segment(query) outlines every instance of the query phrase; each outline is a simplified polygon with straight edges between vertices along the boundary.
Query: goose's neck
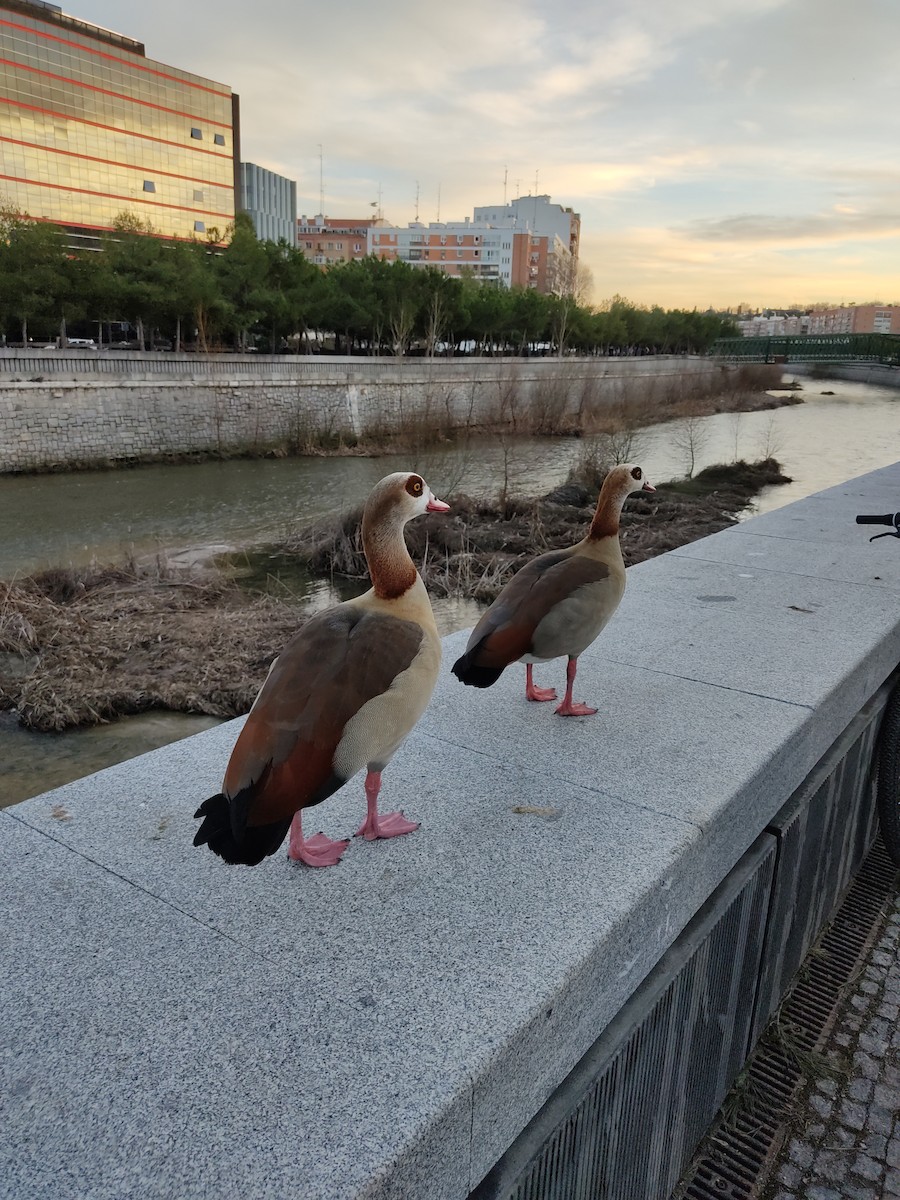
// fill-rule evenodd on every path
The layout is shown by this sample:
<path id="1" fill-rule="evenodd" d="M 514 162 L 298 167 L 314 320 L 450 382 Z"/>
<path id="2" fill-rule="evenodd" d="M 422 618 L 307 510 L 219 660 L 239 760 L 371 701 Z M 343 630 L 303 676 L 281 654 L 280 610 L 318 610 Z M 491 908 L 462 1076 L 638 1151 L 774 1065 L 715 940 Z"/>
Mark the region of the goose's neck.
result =
<path id="1" fill-rule="evenodd" d="M 363 521 L 363 544 L 374 592 L 381 599 L 395 599 L 405 594 L 416 582 L 417 572 L 406 545 L 403 533 L 403 523 L 398 521 L 374 524 Z"/>
<path id="2" fill-rule="evenodd" d="M 620 518 L 625 496 L 612 488 L 608 488 L 605 483 L 601 490 L 588 536 L 592 540 L 608 537 L 618 536 Z"/>

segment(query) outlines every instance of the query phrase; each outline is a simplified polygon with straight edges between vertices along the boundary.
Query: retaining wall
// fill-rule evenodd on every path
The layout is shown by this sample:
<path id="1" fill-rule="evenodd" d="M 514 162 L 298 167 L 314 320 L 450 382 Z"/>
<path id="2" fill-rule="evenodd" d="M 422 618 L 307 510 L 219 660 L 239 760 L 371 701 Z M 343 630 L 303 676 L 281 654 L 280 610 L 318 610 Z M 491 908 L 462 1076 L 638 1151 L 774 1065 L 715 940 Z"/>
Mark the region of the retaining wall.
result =
<path id="1" fill-rule="evenodd" d="M 280 452 L 338 438 L 363 438 L 408 425 L 451 429 L 504 421 L 513 427 L 529 413 L 542 413 L 549 427 L 592 406 L 603 406 L 634 398 L 676 400 L 692 394 L 717 394 L 739 389 L 740 368 L 698 358 L 637 359 L 413 361 L 354 359 L 237 360 L 237 355 L 208 360 L 192 356 L 71 354 L 24 355 L 0 354 L 0 472 L 74 468 L 148 461 L 172 456 Z"/>
<path id="2" fill-rule="evenodd" d="M 127 1198 L 304 1196 L 304 1200 L 450 1200 L 572 1196 L 576 1186 L 616 1200 L 664 1200 L 821 921 L 827 918 L 872 835 L 870 761 L 887 682 L 900 658 L 900 555 L 888 540 L 870 545 L 854 514 L 894 509 L 900 489 L 900 462 L 632 568 L 620 612 L 579 662 L 578 697 L 600 705 L 595 718 L 566 720 L 523 700 L 524 671 L 511 668 L 491 690 L 463 689 L 449 672 L 468 635 L 446 637 L 441 677 L 426 715 L 385 773 L 383 801 L 422 820 L 421 830 L 397 841 L 352 844 L 339 868 L 307 871 L 280 854 L 256 868 L 231 868 L 191 842 L 196 804 L 219 788 L 239 720 L 0 812 L 0 896 L 9 915 L 0 967 L 0 1009 L 8 1051 L 0 1057 L 0 1092 L 8 1101 L 0 1132 L 0 1177 L 14 1200 L 60 1195 Z M 358 778 L 317 809 L 315 822 L 336 837 L 358 826 L 365 798 Z M 538 666 L 539 682 L 563 684 L 563 663 Z"/>
<path id="3" fill-rule="evenodd" d="M 789 362 L 783 366 L 784 374 L 817 378 L 834 378 L 887 387 L 900 388 L 900 368 L 877 364 L 855 363 L 834 363 L 818 364 Z"/>

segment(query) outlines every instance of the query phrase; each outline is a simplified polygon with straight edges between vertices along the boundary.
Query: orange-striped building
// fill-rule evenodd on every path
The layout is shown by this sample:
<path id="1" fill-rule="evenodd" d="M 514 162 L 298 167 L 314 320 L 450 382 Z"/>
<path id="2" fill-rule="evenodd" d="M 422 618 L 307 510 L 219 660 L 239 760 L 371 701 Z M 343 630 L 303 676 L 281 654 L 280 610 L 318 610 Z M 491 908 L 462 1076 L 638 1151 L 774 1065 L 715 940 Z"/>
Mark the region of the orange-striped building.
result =
<path id="1" fill-rule="evenodd" d="M 116 216 L 126 210 L 149 222 L 157 233 L 172 238 L 215 237 L 233 220 L 240 189 L 238 99 L 227 86 L 147 58 L 142 43 L 69 16 L 56 6 L 37 0 L 0 0 L 0 197 L 21 213 L 60 224 L 68 230 L 72 244 L 96 245 L 96 231 L 111 229 Z"/>

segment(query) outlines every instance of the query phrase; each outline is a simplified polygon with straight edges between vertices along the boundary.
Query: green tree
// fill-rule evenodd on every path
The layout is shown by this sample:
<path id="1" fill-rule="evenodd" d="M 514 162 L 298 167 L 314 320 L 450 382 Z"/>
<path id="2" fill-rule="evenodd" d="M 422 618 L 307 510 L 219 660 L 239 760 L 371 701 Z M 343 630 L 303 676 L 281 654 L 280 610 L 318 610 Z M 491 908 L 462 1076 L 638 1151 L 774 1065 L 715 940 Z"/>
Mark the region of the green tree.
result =
<path id="1" fill-rule="evenodd" d="M 437 344 L 445 339 L 451 328 L 453 320 L 459 306 L 460 282 L 434 268 L 430 267 L 421 272 L 419 313 L 421 324 L 420 333 L 426 343 L 426 353 L 430 356 L 434 355 Z"/>
<path id="2" fill-rule="evenodd" d="M 271 261 L 262 242 L 257 238 L 252 221 L 248 214 L 239 212 L 229 230 L 229 239 L 225 248 L 214 260 L 214 267 L 226 305 L 223 311 L 225 323 L 235 335 L 237 349 L 247 350 L 250 332 L 271 310 L 275 299 L 270 290 L 269 279 Z"/>
<path id="3" fill-rule="evenodd" d="M 200 350 L 205 353 L 209 352 L 220 329 L 230 323 L 229 305 L 222 292 L 220 281 L 214 268 L 215 250 L 209 243 L 196 241 L 182 245 L 184 252 L 181 260 L 180 303 L 182 310 L 189 318 Z"/>
<path id="4" fill-rule="evenodd" d="M 552 299 L 532 289 L 516 288 L 510 292 L 512 303 L 510 331 L 517 344 L 517 352 L 522 353 L 529 345 L 533 346 L 535 342 L 549 340 L 552 308 Z"/>
<path id="5" fill-rule="evenodd" d="M 28 345 L 28 330 L 30 322 L 55 316 L 54 298 L 62 287 L 65 258 L 62 232 L 57 226 L 21 215 L 10 204 L 0 204 L 0 316 L 4 321 L 15 320 L 19 327 L 23 347 Z"/>
<path id="6" fill-rule="evenodd" d="M 343 348 L 349 350 L 355 342 L 368 342 L 369 347 L 380 342 L 384 324 L 384 314 L 379 314 L 379 270 L 373 270 L 373 262 L 363 260 L 347 262 L 336 266 L 321 276 L 321 282 L 314 292 L 314 319 L 321 329 L 331 331 L 335 336 L 335 352 L 340 353 Z M 379 263 L 379 268 L 388 265 Z"/>
<path id="7" fill-rule="evenodd" d="M 161 278 L 160 259 L 165 250 L 151 223 L 132 213 L 122 212 L 115 218 L 113 231 L 103 239 L 104 250 L 112 280 L 113 292 L 107 302 L 118 314 L 120 319 L 127 319 L 135 328 L 141 351 L 146 348 L 146 326 L 152 327 L 156 316 L 163 310 L 165 303 L 164 285 Z"/>

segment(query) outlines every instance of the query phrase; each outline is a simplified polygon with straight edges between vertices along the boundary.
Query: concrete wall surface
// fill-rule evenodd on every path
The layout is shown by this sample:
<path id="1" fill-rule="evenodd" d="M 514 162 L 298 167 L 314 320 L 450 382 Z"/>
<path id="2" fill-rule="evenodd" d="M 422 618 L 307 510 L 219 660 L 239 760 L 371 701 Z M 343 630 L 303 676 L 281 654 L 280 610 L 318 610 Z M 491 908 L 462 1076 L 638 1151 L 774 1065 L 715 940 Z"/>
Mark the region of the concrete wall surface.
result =
<path id="1" fill-rule="evenodd" d="M 861 363 L 830 363 L 821 365 L 808 363 L 786 363 L 783 368 L 786 376 L 795 376 L 812 377 L 817 379 L 832 378 L 886 387 L 900 388 L 900 369 L 885 365 Z"/>
<path id="2" fill-rule="evenodd" d="M 7 946 L 0 962 L 0 1093 L 7 1103 L 0 1129 L 0 1192 L 11 1197 L 302 1197 L 306 1200 L 461 1200 L 474 1189 L 641 986 L 727 875 L 758 839 L 900 661 L 900 549 L 889 538 L 870 545 L 854 514 L 900 509 L 899 462 L 632 568 L 621 609 L 579 664 L 576 697 L 599 704 L 596 717 L 565 720 L 524 700 L 524 668 L 513 667 L 489 690 L 464 689 L 449 672 L 468 635 L 448 636 L 439 686 L 422 722 L 385 772 L 382 801 L 423 821 L 418 833 L 390 842 L 352 843 L 340 867 L 313 872 L 279 854 L 257 868 L 231 868 L 191 843 L 196 805 L 218 789 L 240 722 L 235 721 L 0 812 L 1 885 Z M 346 837 L 365 812 L 362 780 L 357 778 L 308 817 L 307 828 Z M 539 683 L 564 684 L 563 662 L 536 667 Z"/>
<path id="3" fill-rule="evenodd" d="M 545 429 L 555 428 L 562 418 L 634 397 L 663 404 L 687 397 L 744 390 L 740 368 L 700 358 L 643 358 L 563 360 L 432 360 L 291 358 L 266 360 L 256 356 L 221 356 L 207 361 L 196 356 L 120 355 L 119 362 L 98 353 L 36 357 L 0 353 L 0 473 L 131 464 L 175 456 L 253 454 L 299 449 L 332 438 L 378 438 L 391 430 L 430 427 L 447 430 L 505 423 L 512 427 L 539 416 Z"/>

